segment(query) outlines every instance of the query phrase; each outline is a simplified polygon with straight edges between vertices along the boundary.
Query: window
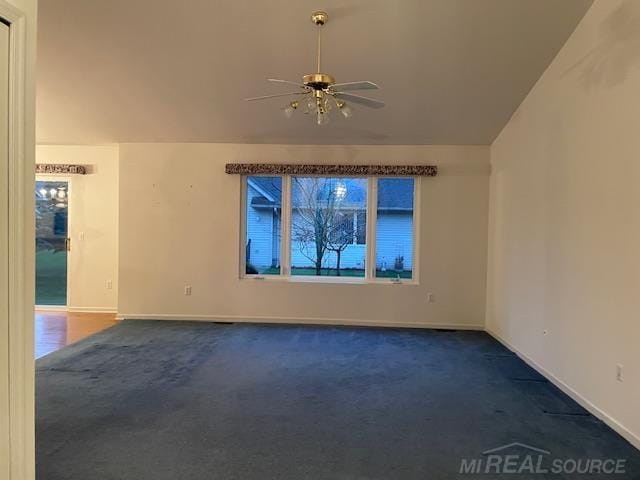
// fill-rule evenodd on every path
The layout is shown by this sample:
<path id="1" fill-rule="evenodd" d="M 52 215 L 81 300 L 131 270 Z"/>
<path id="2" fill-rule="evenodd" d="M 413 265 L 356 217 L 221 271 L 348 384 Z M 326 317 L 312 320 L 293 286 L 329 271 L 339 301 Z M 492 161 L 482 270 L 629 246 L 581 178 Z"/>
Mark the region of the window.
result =
<path id="1" fill-rule="evenodd" d="M 245 201 L 246 209 L 245 223 L 246 229 L 245 248 L 245 274 L 252 275 L 277 275 L 281 273 L 281 233 L 282 225 L 281 221 L 282 201 L 282 177 L 251 176 L 246 179 Z"/>
<path id="2" fill-rule="evenodd" d="M 357 245 L 355 235 L 355 224 L 356 212 L 366 215 L 367 201 L 367 180 L 359 178 L 292 177 L 291 210 L 291 275 L 365 277 L 366 244 Z"/>
<path id="3" fill-rule="evenodd" d="M 244 186 L 245 205 L 244 222 L 244 275 L 262 278 L 277 276 L 284 278 L 339 278 L 345 281 L 360 279 L 397 282 L 414 279 L 414 179 L 394 177 L 376 178 L 301 176 L 286 176 L 246 176 Z"/>
<path id="4" fill-rule="evenodd" d="M 414 182 L 413 178 L 382 178 L 378 181 L 376 239 L 376 278 L 412 279 L 413 257 L 413 220 Z"/>

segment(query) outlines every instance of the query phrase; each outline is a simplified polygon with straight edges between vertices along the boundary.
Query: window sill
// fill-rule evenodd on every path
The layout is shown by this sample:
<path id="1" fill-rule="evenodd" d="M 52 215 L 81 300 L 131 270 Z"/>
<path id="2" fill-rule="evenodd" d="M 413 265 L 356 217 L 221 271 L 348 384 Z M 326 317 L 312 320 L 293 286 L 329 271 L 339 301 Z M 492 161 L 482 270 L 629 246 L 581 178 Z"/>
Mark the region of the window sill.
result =
<path id="1" fill-rule="evenodd" d="M 305 276 L 297 276 L 275 275 L 270 276 L 254 275 L 240 276 L 240 280 L 245 281 L 279 282 L 296 283 L 336 284 L 374 285 L 410 286 L 415 286 L 420 285 L 418 281 L 414 279 L 398 281 L 393 281 L 389 279 L 369 279 L 354 277 L 327 277 Z"/>

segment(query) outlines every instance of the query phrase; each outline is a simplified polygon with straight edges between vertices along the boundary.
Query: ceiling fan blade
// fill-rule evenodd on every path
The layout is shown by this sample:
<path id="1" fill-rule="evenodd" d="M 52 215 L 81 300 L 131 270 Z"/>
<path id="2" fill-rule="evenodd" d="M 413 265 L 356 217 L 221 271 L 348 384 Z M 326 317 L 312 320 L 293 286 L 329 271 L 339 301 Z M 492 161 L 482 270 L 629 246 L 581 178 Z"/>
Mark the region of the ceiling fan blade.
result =
<path id="1" fill-rule="evenodd" d="M 379 89 L 378 85 L 372 82 L 368 81 L 361 81 L 357 82 L 352 82 L 337 84 L 332 85 L 332 89 L 336 91 L 349 91 L 360 90 Z"/>
<path id="2" fill-rule="evenodd" d="M 266 80 L 273 83 L 277 83 L 289 85 L 294 85 L 303 88 L 309 88 L 303 84 L 299 82 L 295 82 L 286 80 L 269 78 Z"/>
<path id="3" fill-rule="evenodd" d="M 243 100 L 248 101 L 253 101 L 279 97 L 297 95 L 304 95 L 308 93 L 306 92 L 288 92 L 286 93 L 268 95 L 256 97 L 246 98 Z"/>
<path id="4" fill-rule="evenodd" d="M 333 96 L 342 100 L 348 101 L 372 108 L 381 108 L 385 106 L 384 102 L 366 97 L 348 93 L 336 92 Z"/>

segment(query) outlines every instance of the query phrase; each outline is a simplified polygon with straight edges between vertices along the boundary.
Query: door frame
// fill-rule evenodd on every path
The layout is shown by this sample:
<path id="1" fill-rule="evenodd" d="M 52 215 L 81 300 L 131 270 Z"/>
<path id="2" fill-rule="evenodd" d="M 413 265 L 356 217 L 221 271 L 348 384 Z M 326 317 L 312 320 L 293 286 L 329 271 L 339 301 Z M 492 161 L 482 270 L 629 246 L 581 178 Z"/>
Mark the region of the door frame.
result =
<path id="1" fill-rule="evenodd" d="M 9 342 L 8 360 L 9 380 L 9 480 L 30 480 L 35 478 L 34 358 L 33 354 L 34 274 L 33 270 L 34 250 L 34 207 L 33 194 L 35 171 L 33 152 L 33 138 L 27 138 L 27 130 L 32 128 L 25 122 L 34 120 L 27 115 L 27 18 L 26 14 L 5 0 L 0 0 L 0 18 L 9 25 L 9 103 L 8 122 L 9 128 L 8 151 L 8 221 L 9 231 L 8 244 L 9 264 L 8 287 L 9 319 L 7 332 L 1 332 Z M 30 17 L 28 21 L 34 23 L 30 28 L 35 27 L 35 18 Z"/>
<path id="2" fill-rule="evenodd" d="M 48 174 L 36 174 L 34 183 L 38 181 L 66 182 L 67 184 L 68 207 L 67 228 L 67 238 L 71 238 L 72 214 L 72 205 L 73 177 L 64 175 Z M 74 246 L 74 242 L 71 243 L 71 249 L 67 253 L 66 301 L 65 305 L 56 306 L 44 305 L 35 305 L 35 310 L 48 311 L 68 311 L 70 304 L 70 296 L 71 288 L 70 275 L 71 257 Z"/>

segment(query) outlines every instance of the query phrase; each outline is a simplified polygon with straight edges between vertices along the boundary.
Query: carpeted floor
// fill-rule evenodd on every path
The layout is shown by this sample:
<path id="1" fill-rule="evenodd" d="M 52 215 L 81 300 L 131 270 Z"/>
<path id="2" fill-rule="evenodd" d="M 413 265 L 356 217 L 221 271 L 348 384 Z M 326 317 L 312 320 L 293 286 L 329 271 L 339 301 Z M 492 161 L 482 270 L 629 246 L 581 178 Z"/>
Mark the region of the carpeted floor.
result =
<path id="1" fill-rule="evenodd" d="M 640 452 L 565 396 L 484 332 L 416 330 L 127 321 L 37 361 L 37 475 L 39 480 L 178 480 L 425 479 L 458 478 L 462 460 L 488 460 L 482 452 L 517 442 L 550 452 L 542 453 L 515 445 L 499 452 L 525 456 L 526 452 L 542 456 L 545 463 L 555 459 L 623 459 L 627 474 L 610 478 L 640 478 Z M 516 478 L 606 478 L 602 475 L 547 475 L 520 475 Z"/>

